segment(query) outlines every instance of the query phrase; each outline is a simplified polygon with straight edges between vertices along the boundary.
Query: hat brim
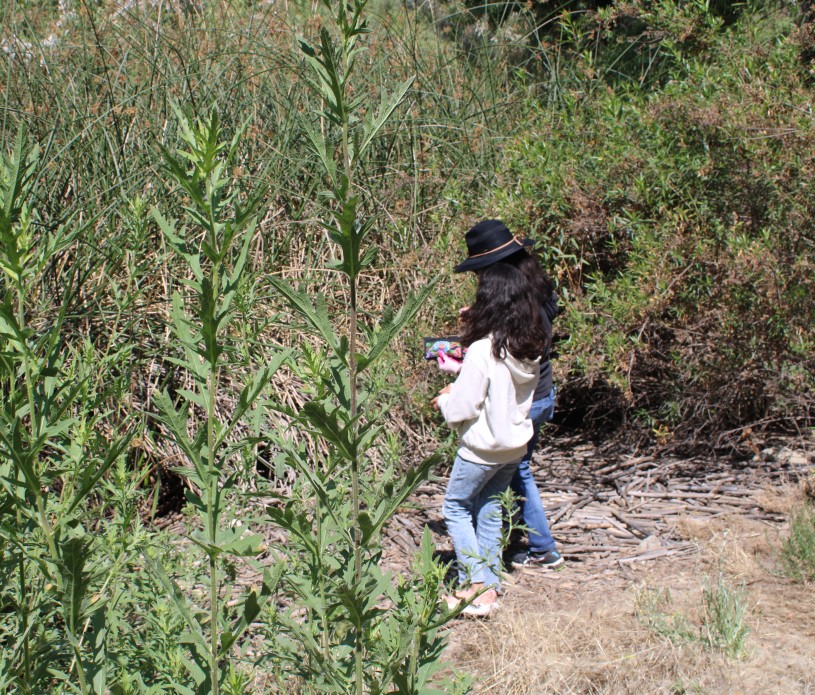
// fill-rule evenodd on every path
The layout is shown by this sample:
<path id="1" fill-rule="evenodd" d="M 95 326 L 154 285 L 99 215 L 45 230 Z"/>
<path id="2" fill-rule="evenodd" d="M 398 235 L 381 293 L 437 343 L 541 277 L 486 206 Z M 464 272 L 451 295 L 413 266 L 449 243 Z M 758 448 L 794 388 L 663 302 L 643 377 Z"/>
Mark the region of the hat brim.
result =
<path id="1" fill-rule="evenodd" d="M 518 244 L 511 244 L 507 246 L 474 258 L 468 258 L 463 262 L 454 267 L 454 272 L 459 273 L 469 271 L 473 271 L 485 268 L 523 249 L 534 245 L 533 239 L 524 239 Z"/>

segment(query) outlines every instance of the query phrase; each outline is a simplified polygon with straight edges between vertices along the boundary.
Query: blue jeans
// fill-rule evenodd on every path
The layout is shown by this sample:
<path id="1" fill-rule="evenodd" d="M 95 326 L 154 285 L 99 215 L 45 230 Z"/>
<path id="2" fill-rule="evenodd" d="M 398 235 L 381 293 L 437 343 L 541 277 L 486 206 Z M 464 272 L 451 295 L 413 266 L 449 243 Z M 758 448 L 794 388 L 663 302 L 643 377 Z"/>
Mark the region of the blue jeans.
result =
<path id="1" fill-rule="evenodd" d="M 451 473 L 443 505 L 443 512 L 456 554 L 460 583 L 479 583 L 496 588 L 500 585 L 499 574 L 501 567 L 501 531 L 502 521 L 501 506 L 498 496 L 507 489 L 518 463 L 488 465 L 469 462 L 457 455 Z"/>
<path id="2" fill-rule="evenodd" d="M 549 395 L 532 403 L 530 414 L 534 428 L 533 435 L 529 442 L 526 454 L 519 464 L 511 482 L 512 491 L 522 499 L 520 506 L 524 525 L 528 528 L 530 552 L 543 553 L 556 548 L 556 544 L 551 534 L 539 492 L 530 468 L 530 463 L 537 444 L 541 426 L 552 419 L 554 414 L 556 389 L 552 389 Z"/>

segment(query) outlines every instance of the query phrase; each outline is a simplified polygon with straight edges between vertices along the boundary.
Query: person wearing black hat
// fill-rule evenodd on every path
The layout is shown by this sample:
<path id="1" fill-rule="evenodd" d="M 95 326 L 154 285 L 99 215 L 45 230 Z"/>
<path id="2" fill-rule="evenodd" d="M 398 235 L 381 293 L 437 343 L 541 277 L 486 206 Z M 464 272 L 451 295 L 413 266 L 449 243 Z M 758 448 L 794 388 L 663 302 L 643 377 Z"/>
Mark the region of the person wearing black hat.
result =
<path id="1" fill-rule="evenodd" d="M 533 434 L 533 425 L 529 415 L 539 374 L 539 359 L 546 349 L 549 339 L 536 302 L 529 291 L 526 279 L 520 270 L 507 263 L 494 263 L 479 271 L 479 281 L 474 302 L 463 318 L 462 345 L 468 348 L 455 382 L 442 390 L 431 404 L 440 411 L 449 427 L 458 434 L 459 444 L 445 494 L 442 510 L 456 555 L 460 586 L 454 595 L 443 598 L 451 608 L 472 616 L 487 616 L 499 606 L 501 555 L 501 532 L 500 495 L 506 490 Z"/>
<path id="2" fill-rule="evenodd" d="M 556 391 L 553 385 L 549 345 L 540 361 L 540 376 L 534 394 L 530 415 L 534 428 L 527 450 L 512 479 L 511 487 L 519 498 L 523 523 L 528 528 L 529 550 L 512 554 L 512 563 L 514 567 L 548 570 L 560 570 L 564 564 L 551 533 L 539 492 L 530 468 L 531 459 L 536 447 L 542 423 L 553 420 Z M 478 272 L 497 263 L 506 263 L 520 269 L 527 280 L 529 290 L 540 304 L 541 317 L 551 342 L 552 322 L 559 312 L 558 299 L 553 286 L 537 259 L 526 250 L 533 245 L 533 240 L 517 238 L 501 220 L 489 219 L 474 225 L 465 235 L 469 257 L 453 269 L 456 273 L 469 271 Z M 438 360 L 441 371 L 456 374 L 461 364 L 440 353 Z"/>

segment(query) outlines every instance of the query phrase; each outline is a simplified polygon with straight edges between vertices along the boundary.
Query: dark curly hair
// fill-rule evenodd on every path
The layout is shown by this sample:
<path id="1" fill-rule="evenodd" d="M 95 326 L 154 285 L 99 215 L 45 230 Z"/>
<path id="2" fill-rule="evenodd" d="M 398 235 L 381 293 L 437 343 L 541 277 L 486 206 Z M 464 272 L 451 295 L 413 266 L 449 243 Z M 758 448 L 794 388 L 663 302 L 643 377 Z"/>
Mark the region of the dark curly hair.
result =
<path id="1" fill-rule="evenodd" d="M 478 284 L 475 301 L 463 317 L 462 345 L 468 346 L 477 340 L 493 335 L 492 352 L 495 359 L 502 359 L 506 351 L 517 359 L 534 360 L 544 355 L 548 346 L 548 336 L 541 317 L 540 301 L 534 296 L 523 272 L 508 263 L 496 263 L 477 272 Z"/>
<path id="2" fill-rule="evenodd" d="M 545 303 L 553 294 L 555 290 L 553 283 L 544 270 L 537 256 L 524 249 L 517 252 L 498 262 L 505 263 L 512 265 L 522 271 L 525 276 L 531 292 L 534 298 L 540 303 Z"/>

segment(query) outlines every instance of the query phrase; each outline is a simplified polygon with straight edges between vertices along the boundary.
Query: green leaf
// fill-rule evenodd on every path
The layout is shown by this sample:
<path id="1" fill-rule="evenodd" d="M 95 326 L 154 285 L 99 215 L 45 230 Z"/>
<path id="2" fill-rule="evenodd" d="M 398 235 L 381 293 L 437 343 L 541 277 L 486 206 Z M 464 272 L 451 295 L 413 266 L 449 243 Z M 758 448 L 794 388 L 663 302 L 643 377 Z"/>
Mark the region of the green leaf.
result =
<path id="1" fill-rule="evenodd" d="M 215 450 L 217 451 L 239 423 L 245 414 L 257 400 L 262 392 L 279 368 L 291 356 L 291 350 L 286 349 L 277 353 L 268 365 L 256 372 L 252 377 L 250 382 L 244 386 L 239 395 L 237 404 L 233 410 L 228 423 L 216 441 Z"/>
<path id="2" fill-rule="evenodd" d="M 271 573 L 267 568 L 264 572 L 262 586 L 259 594 L 254 588 L 248 593 L 244 600 L 242 613 L 232 625 L 228 633 L 229 637 L 223 635 L 218 658 L 223 658 L 235 642 L 239 640 L 252 623 L 256 620 L 267 600 L 276 590 L 283 573 L 284 565 L 282 561 L 278 561 L 273 567 Z"/>
<path id="3" fill-rule="evenodd" d="M 293 307 L 306 321 L 323 339 L 332 351 L 341 358 L 345 357 L 340 349 L 338 339 L 330 319 L 324 297 L 319 295 L 314 298 L 314 304 L 305 293 L 295 290 L 288 282 L 275 278 L 270 278 L 270 284 L 291 303 Z"/>
<path id="4" fill-rule="evenodd" d="M 165 237 L 167 238 L 172 248 L 186 261 L 193 273 L 197 284 L 193 285 L 195 289 L 200 289 L 200 284 L 203 279 L 203 273 L 200 263 L 199 253 L 190 251 L 186 241 L 176 233 L 173 227 L 156 208 L 152 208 L 151 213 Z"/>
<path id="5" fill-rule="evenodd" d="M 94 467 L 90 466 L 85 467 L 80 476 L 79 486 L 67 510 L 66 514 L 73 512 L 80 503 L 87 498 L 98 482 L 128 447 L 136 431 L 132 430 L 110 444 L 105 458 Z"/>
<path id="6" fill-rule="evenodd" d="M 364 136 L 361 143 L 352 155 L 354 160 L 360 159 L 394 111 L 404 99 L 407 92 L 413 84 L 415 77 L 410 77 L 391 94 L 389 99 L 386 93 L 382 94 L 380 107 L 376 115 L 368 119 L 367 117 L 363 128 Z"/>
<path id="7" fill-rule="evenodd" d="M 308 122 L 304 121 L 303 126 L 312 150 L 319 158 L 332 185 L 336 182 L 337 168 L 336 163 L 328 149 L 329 145 L 328 140 L 312 126 Z"/>
<path id="8" fill-rule="evenodd" d="M 209 648 L 202 627 L 192 613 L 185 597 L 175 581 L 170 578 L 160 563 L 144 553 L 142 557 L 163 586 L 177 608 L 181 616 L 187 624 L 191 632 L 189 633 L 191 642 L 201 650 L 201 654 L 206 655 Z"/>
<path id="9" fill-rule="evenodd" d="M 423 287 L 417 294 L 410 296 L 406 302 L 395 315 L 390 317 L 386 315 L 371 336 L 371 346 L 364 357 L 357 357 L 358 368 L 361 372 L 371 364 L 386 350 L 393 340 L 414 317 L 428 297 L 434 290 L 442 276 L 438 276 Z"/>
<path id="10" fill-rule="evenodd" d="M 196 695 L 204 695 L 211 692 L 211 678 L 209 670 L 210 666 L 207 652 L 200 652 L 194 637 L 191 633 L 184 633 L 179 641 L 188 643 L 192 645 L 191 653 L 193 660 L 182 658 L 184 664 L 197 686 L 196 690 L 194 691 Z"/>
<path id="11" fill-rule="evenodd" d="M 95 610 L 91 620 L 91 628 L 90 635 L 86 639 L 86 644 L 90 644 L 91 654 L 86 666 L 86 672 L 92 686 L 94 695 L 104 695 L 108 692 L 107 681 L 108 670 L 107 665 L 108 660 L 106 646 L 108 631 L 106 620 L 107 614 L 105 610 Z"/>
<path id="12" fill-rule="evenodd" d="M 204 355 L 199 345 L 202 335 L 195 335 L 192 331 L 192 325 L 187 317 L 182 297 L 179 293 L 175 292 L 172 298 L 171 316 L 172 316 L 176 335 L 184 348 L 187 357 L 186 361 L 177 363 L 196 377 L 196 381 L 200 383 L 206 383 L 209 373 L 203 359 Z"/>
<path id="13" fill-rule="evenodd" d="M 237 557 L 256 556 L 261 552 L 264 538 L 260 535 L 247 533 L 246 527 L 236 527 L 218 530 L 215 539 L 215 544 L 210 543 L 204 532 L 194 532 L 189 537 L 194 543 L 200 547 L 211 557 L 216 557 L 225 554 Z"/>
<path id="14" fill-rule="evenodd" d="M 63 613 L 67 628 L 73 637 L 78 637 L 83 616 L 83 603 L 89 583 L 88 575 L 84 570 L 86 560 L 89 556 L 86 540 L 80 537 L 70 537 L 59 544 L 60 559 L 60 572 L 62 580 L 61 592 Z"/>
<path id="15" fill-rule="evenodd" d="M 430 472 L 434 466 L 441 462 L 443 458 L 439 453 L 423 460 L 417 467 L 410 469 L 403 473 L 398 488 L 386 491 L 382 490 L 376 495 L 379 502 L 374 512 L 368 516 L 367 512 L 363 527 L 362 512 L 360 516 L 360 525 L 362 533 L 361 545 L 367 545 L 420 484 L 428 479 Z"/>
<path id="16" fill-rule="evenodd" d="M 187 418 L 176 410 L 169 395 L 165 390 L 154 395 L 153 400 L 158 410 L 156 418 L 167 427 L 171 434 L 173 440 L 181 449 L 187 458 L 193 465 L 202 486 L 208 486 L 210 474 L 202 456 L 202 449 L 204 445 L 204 439 L 203 434 L 194 441 L 190 440 L 187 433 Z"/>
<path id="17" fill-rule="evenodd" d="M 342 423 L 339 418 L 340 414 L 344 414 L 342 410 L 338 408 L 329 411 L 324 403 L 316 401 L 309 401 L 303 405 L 297 416 L 298 420 L 306 426 L 312 434 L 319 434 L 327 441 L 332 444 L 340 451 L 342 456 L 349 460 L 355 457 L 357 452 L 357 443 L 355 439 L 355 433 L 350 423 Z"/>
<path id="18" fill-rule="evenodd" d="M 216 367 L 220 355 L 223 351 L 223 347 L 218 343 L 219 319 L 216 313 L 216 301 L 213 295 L 214 289 L 209 278 L 205 277 L 202 283 L 202 289 L 199 295 L 199 316 L 204 347 L 202 354 L 211 370 Z"/>
<path id="19" fill-rule="evenodd" d="M 320 551 L 317 541 L 312 533 L 311 518 L 304 512 L 295 510 L 292 503 L 288 503 L 282 508 L 271 505 L 266 507 L 267 514 L 273 523 L 299 538 L 304 546 L 313 557 L 320 557 Z"/>
<path id="20" fill-rule="evenodd" d="M 33 441 L 26 441 L 28 434 L 20 420 L 15 418 L 10 431 L 5 428 L 0 429 L 0 441 L 4 445 L 5 453 L 15 464 L 23 475 L 28 491 L 34 495 L 39 495 L 42 482 L 35 463 L 38 459 L 40 452 L 48 439 L 48 433 L 43 433 Z"/>
<path id="21" fill-rule="evenodd" d="M 374 225 L 372 219 L 362 224 L 357 219 L 357 207 L 359 203 L 358 197 L 353 196 L 342 201 L 342 208 L 340 212 L 335 212 L 334 216 L 337 223 L 336 227 L 329 224 L 323 223 L 331 238 L 341 247 L 342 255 L 342 262 L 338 265 L 338 269 L 345 273 L 351 281 L 355 282 L 361 268 L 364 258 L 360 258 L 361 244 Z"/>
<path id="22" fill-rule="evenodd" d="M 224 286 L 222 301 L 218 308 L 218 318 L 219 322 L 225 322 L 228 315 L 235 295 L 239 287 L 241 279 L 245 270 L 248 259 L 248 254 L 256 226 L 256 220 L 252 220 L 249 224 L 247 228 L 241 232 L 243 235 L 243 243 L 240 251 L 234 262 L 231 274 Z"/>
<path id="23" fill-rule="evenodd" d="M 194 392 L 187 389 L 181 388 L 177 389 L 177 393 L 185 398 L 189 402 L 196 404 L 204 410 L 207 410 L 208 403 L 206 395 L 200 392 Z"/>

